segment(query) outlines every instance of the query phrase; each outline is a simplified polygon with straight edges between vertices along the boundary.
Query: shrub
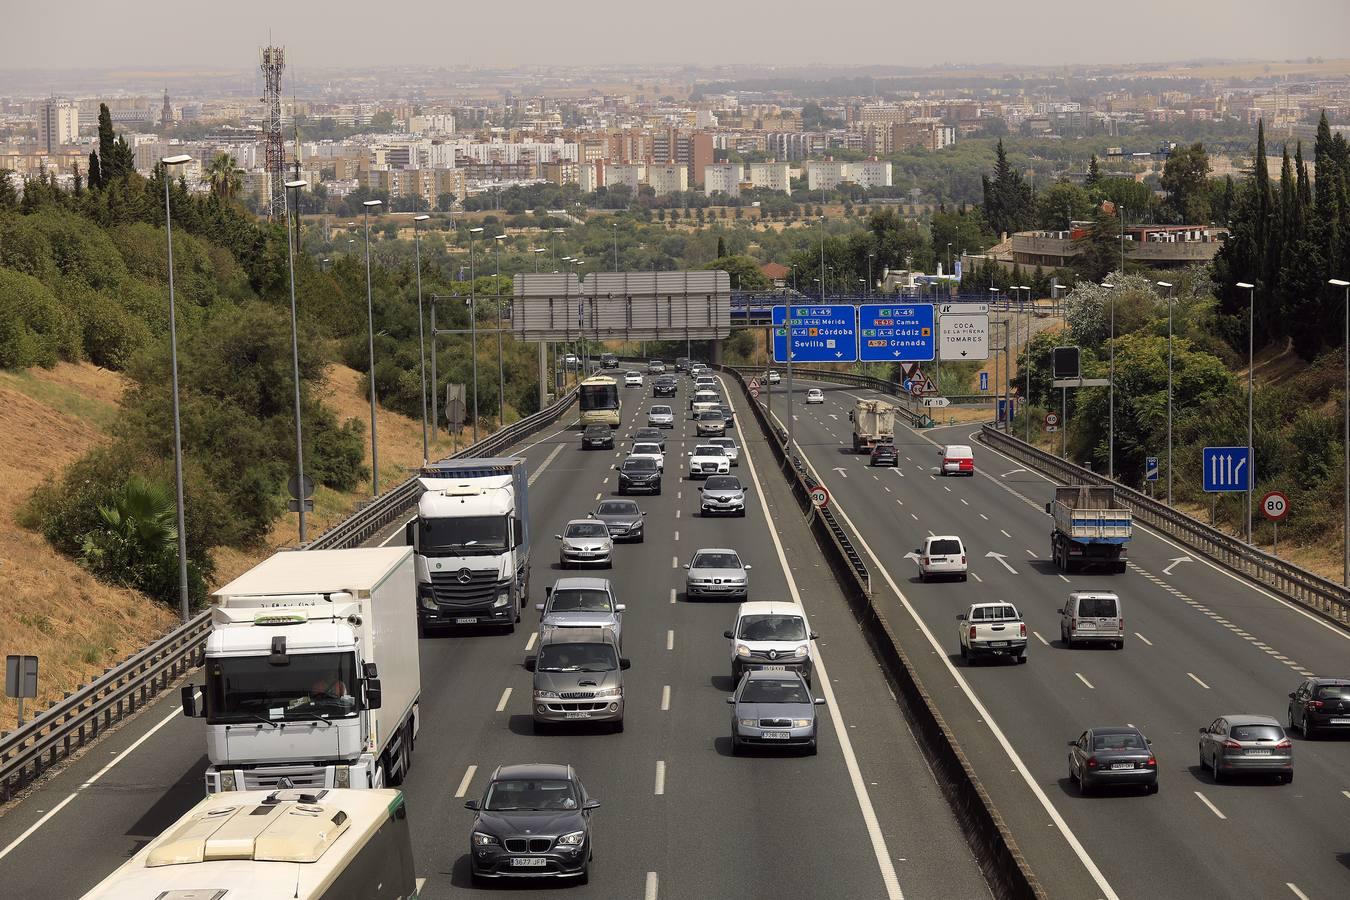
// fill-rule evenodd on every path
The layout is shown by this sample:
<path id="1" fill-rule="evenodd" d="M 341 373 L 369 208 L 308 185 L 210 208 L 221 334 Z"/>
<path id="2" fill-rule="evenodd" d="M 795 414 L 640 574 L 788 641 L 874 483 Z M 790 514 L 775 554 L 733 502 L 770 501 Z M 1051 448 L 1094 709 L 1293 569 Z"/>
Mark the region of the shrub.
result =
<path id="1" fill-rule="evenodd" d="M 50 290 L 34 277 L 10 270 L 0 269 L 0 354 L 0 368 L 22 368 L 34 366 L 53 367 L 58 359 L 76 360 L 80 358 L 80 332 L 78 319 L 60 304 Z"/>

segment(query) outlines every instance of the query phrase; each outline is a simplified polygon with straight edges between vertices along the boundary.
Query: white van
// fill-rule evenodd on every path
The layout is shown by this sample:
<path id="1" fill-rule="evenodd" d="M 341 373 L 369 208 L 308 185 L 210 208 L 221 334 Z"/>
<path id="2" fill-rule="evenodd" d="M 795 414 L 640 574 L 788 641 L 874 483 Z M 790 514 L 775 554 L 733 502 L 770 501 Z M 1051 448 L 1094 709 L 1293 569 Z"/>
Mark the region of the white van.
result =
<path id="1" fill-rule="evenodd" d="M 1065 606 L 1057 611 L 1061 614 L 1060 634 L 1065 646 L 1072 648 L 1077 643 L 1110 643 L 1117 649 L 1123 649 L 1125 638 L 1125 628 L 1121 600 L 1115 592 L 1087 591 L 1076 591 L 1071 593 Z"/>
<path id="2" fill-rule="evenodd" d="M 723 634 L 730 641 L 732 685 L 737 685 L 744 671 L 757 669 L 797 671 L 811 684 L 813 676 L 812 642 L 816 639 L 800 606 L 790 602 L 754 601 L 740 604 L 734 627 Z"/>

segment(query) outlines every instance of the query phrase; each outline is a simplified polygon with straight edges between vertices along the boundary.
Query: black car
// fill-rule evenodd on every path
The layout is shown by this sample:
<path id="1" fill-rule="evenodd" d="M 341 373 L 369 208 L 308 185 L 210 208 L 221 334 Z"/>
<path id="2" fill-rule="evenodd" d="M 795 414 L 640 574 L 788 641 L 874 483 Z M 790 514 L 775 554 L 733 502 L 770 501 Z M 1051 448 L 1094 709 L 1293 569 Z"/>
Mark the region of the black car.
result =
<path id="1" fill-rule="evenodd" d="M 655 443 L 661 446 L 662 450 L 665 451 L 666 437 L 666 430 L 654 427 L 641 427 L 634 430 L 632 434 L 632 441 L 634 444 L 641 443 Z"/>
<path id="2" fill-rule="evenodd" d="M 603 500 L 591 515 L 605 524 L 613 541 L 626 540 L 624 541 L 644 542 L 644 513 L 633 500 Z"/>
<path id="3" fill-rule="evenodd" d="M 582 435 L 582 449 L 606 448 L 611 449 L 615 447 L 613 432 L 609 425 L 599 424 L 585 426 Z"/>
<path id="4" fill-rule="evenodd" d="M 871 466 L 898 466 L 898 452 L 896 448 L 893 444 L 885 443 L 881 443 L 874 446 L 871 454 L 870 463 Z"/>
<path id="5" fill-rule="evenodd" d="M 465 807 L 476 812 L 470 837 L 471 877 L 475 884 L 502 877 L 557 877 L 587 884 L 592 853 L 591 816 L 601 803 L 590 797 L 570 765 L 525 764 L 498 767 L 488 782 L 482 800 L 467 800 Z"/>
<path id="6" fill-rule="evenodd" d="M 675 396 L 678 389 L 678 383 L 674 376 L 670 376 L 662 375 L 657 378 L 653 385 L 653 394 L 658 397 L 667 396 L 665 397 Z"/>
<path id="7" fill-rule="evenodd" d="M 1305 738 L 1310 740 L 1325 732 L 1350 731 L 1350 679 L 1330 678 L 1308 678 L 1293 692 L 1289 693 L 1288 722 L 1290 730 L 1297 728 Z"/>
<path id="8" fill-rule="evenodd" d="M 602 354 L 600 362 L 601 368 L 608 369 L 617 369 L 619 366 L 619 362 L 617 356 L 613 354 Z"/>
<path id="9" fill-rule="evenodd" d="M 644 491 L 657 495 L 661 495 L 661 472 L 655 460 L 650 458 L 629 458 L 615 468 L 619 471 L 618 488 L 620 495 L 638 491 Z"/>
<path id="10" fill-rule="evenodd" d="M 1081 734 L 1078 739 L 1068 742 L 1069 749 L 1068 764 L 1070 781 L 1077 783 L 1080 795 L 1085 795 L 1098 788 L 1112 786 L 1141 786 L 1146 793 L 1156 793 L 1158 789 L 1157 762 L 1149 741 L 1140 730 L 1132 726 L 1092 727 Z"/>

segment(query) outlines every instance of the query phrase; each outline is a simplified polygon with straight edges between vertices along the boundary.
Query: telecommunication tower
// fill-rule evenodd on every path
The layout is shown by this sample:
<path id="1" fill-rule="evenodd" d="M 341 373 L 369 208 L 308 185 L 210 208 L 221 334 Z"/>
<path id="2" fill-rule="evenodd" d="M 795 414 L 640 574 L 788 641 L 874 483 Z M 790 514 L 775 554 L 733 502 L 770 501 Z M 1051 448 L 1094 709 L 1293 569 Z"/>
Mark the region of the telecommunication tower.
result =
<path id="1" fill-rule="evenodd" d="M 268 46 L 260 51 L 260 66 L 264 79 L 264 96 L 261 101 L 265 106 L 265 166 L 270 182 L 270 217 L 274 220 L 281 220 L 286 214 L 285 177 L 285 154 L 282 121 L 281 78 L 285 65 L 285 51 L 283 47 Z"/>

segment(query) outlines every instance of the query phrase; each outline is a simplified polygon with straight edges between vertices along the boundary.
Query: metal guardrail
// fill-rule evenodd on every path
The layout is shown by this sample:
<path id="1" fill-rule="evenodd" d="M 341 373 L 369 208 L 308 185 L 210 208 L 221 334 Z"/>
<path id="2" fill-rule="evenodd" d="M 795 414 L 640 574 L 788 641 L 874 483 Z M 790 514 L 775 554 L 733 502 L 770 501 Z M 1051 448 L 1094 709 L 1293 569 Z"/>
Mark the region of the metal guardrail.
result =
<path id="1" fill-rule="evenodd" d="M 118 722 L 145 706 L 169 685 L 201 663 L 211 616 L 209 608 L 44 710 L 16 730 L 0 735 L 0 804 L 7 801 L 51 767 L 93 741 Z M 328 529 L 303 549 L 341 549 L 359 546 L 392 521 L 406 513 L 420 494 L 415 476 L 379 496 Z M 452 458 L 487 457 L 558 421 L 576 399 L 575 388 L 546 409 L 525 418 L 454 454 Z"/>
<path id="2" fill-rule="evenodd" d="M 1134 517 L 1230 570 L 1266 587 L 1345 628 L 1350 629 L 1350 589 L 1261 550 L 1150 497 L 1089 470 L 1045 452 L 988 425 L 983 425 L 981 439 L 986 443 L 1058 480 L 1063 485 L 1113 486 L 1118 501 L 1131 510 Z"/>
<path id="3" fill-rule="evenodd" d="M 900 413 L 912 427 L 922 427 L 922 420 L 925 414 L 912 409 L 913 399 L 904 389 L 902 385 L 883 379 L 846 372 L 798 366 L 793 366 L 794 376 L 798 376 L 811 380 L 825 381 L 862 387 L 888 394 L 910 405 L 896 407 Z M 758 367 L 736 367 L 737 374 L 743 377 L 756 374 L 762 370 Z"/>

